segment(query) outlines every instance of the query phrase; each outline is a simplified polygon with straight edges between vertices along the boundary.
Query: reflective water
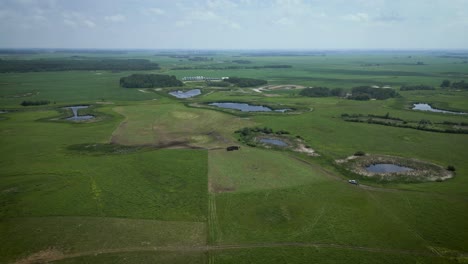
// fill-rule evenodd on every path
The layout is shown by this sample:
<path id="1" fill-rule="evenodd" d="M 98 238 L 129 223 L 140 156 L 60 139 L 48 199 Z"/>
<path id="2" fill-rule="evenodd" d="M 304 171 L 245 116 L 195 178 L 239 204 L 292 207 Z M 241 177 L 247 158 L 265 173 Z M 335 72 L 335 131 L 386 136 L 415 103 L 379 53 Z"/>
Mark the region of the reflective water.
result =
<path id="1" fill-rule="evenodd" d="M 193 89 L 185 92 L 181 91 L 175 91 L 168 93 L 171 95 L 181 99 L 184 99 L 196 96 L 201 94 L 201 90 L 199 89 Z"/>
<path id="2" fill-rule="evenodd" d="M 291 110 L 289 109 L 279 109 L 273 110 L 270 108 L 265 106 L 257 105 L 252 105 L 245 103 L 224 102 L 220 103 L 216 102 L 217 103 L 211 103 L 208 105 L 216 106 L 222 108 L 239 110 L 243 112 L 269 112 L 273 111 L 278 112 L 285 112 Z"/>
<path id="3" fill-rule="evenodd" d="M 266 138 L 262 138 L 258 141 L 260 142 L 273 145 L 284 147 L 289 145 L 285 142 L 281 140 L 277 139 Z"/>
<path id="4" fill-rule="evenodd" d="M 89 107 L 90 106 L 72 106 L 68 107 L 64 107 L 67 109 L 71 109 L 73 113 L 74 116 L 66 119 L 66 120 L 75 121 L 79 121 L 88 120 L 94 118 L 94 116 L 90 115 L 78 115 L 78 110 L 81 109 L 85 109 Z"/>
<path id="5" fill-rule="evenodd" d="M 375 173 L 389 173 L 404 172 L 413 170 L 412 168 L 401 166 L 393 164 L 374 164 L 367 167 L 366 168 L 367 171 Z"/>
<path id="6" fill-rule="evenodd" d="M 438 109 L 434 108 L 432 108 L 429 104 L 423 103 L 416 103 L 418 104 L 413 104 L 414 107 L 411 109 L 414 110 L 426 111 L 442 113 L 457 114 L 466 114 L 468 113 L 459 112 L 455 112 L 443 110 Z"/>

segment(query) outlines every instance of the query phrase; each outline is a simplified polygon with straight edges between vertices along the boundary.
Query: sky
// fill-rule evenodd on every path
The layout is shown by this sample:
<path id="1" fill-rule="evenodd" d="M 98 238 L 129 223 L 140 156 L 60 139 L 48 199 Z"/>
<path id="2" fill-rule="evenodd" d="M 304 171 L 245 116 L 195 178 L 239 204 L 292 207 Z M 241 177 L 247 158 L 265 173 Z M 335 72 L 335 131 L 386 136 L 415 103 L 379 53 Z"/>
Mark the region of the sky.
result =
<path id="1" fill-rule="evenodd" d="M 0 0 L 0 48 L 75 48 L 98 49 L 289 49 L 307 50 L 361 49 L 468 49 L 468 0 Z"/>

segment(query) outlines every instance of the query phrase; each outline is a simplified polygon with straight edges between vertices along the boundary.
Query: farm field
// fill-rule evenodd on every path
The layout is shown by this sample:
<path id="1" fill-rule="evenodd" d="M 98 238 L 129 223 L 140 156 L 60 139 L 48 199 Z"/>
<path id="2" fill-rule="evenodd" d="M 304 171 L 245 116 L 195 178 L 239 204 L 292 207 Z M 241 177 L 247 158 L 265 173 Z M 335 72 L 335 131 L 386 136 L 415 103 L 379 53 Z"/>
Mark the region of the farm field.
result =
<path id="1" fill-rule="evenodd" d="M 318 54 L 284 55 L 258 55 L 235 51 L 209 51 L 208 60 L 194 61 L 179 56 L 199 57 L 189 52 L 128 51 L 119 54 L 95 53 L 91 55 L 76 53 L 0 54 L 1 60 L 72 60 L 74 55 L 111 59 L 145 59 L 158 64 L 161 69 L 141 70 L 85 70 L 0 72 L 0 141 L 2 157 L 0 169 L 0 263 L 346 263 L 468 263 L 468 134 L 428 131 L 436 123 L 460 131 L 468 126 L 468 114 L 450 114 L 411 110 L 414 103 L 427 103 L 439 109 L 468 113 L 468 89 L 440 88 L 443 79 L 453 82 L 468 81 L 468 63 L 443 51 L 431 52 L 325 52 Z M 453 178 L 439 181 L 382 180 L 357 174 L 346 169 L 340 162 L 360 151 L 367 155 L 386 155 L 418 160 L 455 170 Z M 265 80 L 268 84 L 243 87 L 239 85 L 214 86 L 204 81 L 185 81 L 181 87 L 122 88 L 119 79 L 136 73 L 173 75 L 179 80 L 190 76 L 251 78 Z M 352 100 L 347 96 L 308 97 L 300 93 L 306 87 L 342 88 L 348 94 L 357 86 L 376 86 L 380 89 L 394 89 L 400 96 L 383 100 Z M 255 127 L 272 133 L 262 135 L 291 142 L 296 139 L 316 154 L 257 143 L 242 141 L 242 129 Z M 210 106 L 214 102 L 236 102 L 271 108 L 269 112 L 244 112 Z M 378 116 L 375 120 L 407 120 L 420 125 L 414 129 L 367 121 L 369 115 Z M 90 106 L 77 113 L 91 115 L 93 119 L 77 122 L 66 121 L 72 114 L 66 106 Z M 200 89 L 201 95 L 186 99 L 174 98 L 169 91 Z M 435 89 L 400 91 L 402 85 L 428 85 Z M 361 115 L 363 122 L 347 122 L 343 116 Z M 24 101 L 48 103 L 23 106 Z M 248 60 L 248 64 L 236 64 L 233 60 Z M 240 146 L 239 150 L 227 151 L 228 146 Z M 349 184 L 350 178 L 359 181 L 359 185 Z"/>

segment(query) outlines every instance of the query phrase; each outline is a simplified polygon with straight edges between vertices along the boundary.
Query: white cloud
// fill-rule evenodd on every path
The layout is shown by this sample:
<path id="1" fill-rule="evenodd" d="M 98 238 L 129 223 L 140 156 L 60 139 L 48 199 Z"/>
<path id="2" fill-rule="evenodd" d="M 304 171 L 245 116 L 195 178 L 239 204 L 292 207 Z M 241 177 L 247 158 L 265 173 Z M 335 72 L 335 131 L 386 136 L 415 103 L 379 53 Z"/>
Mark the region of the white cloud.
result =
<path id="1" fill-rule="evenodd" d="M 370 20 L 370 18 L 368 14 L 366 13 L 358 13 L 354 14 L 349 14 L 342 17 L 344 20 L 358 22 L 366 22 Z"/>
<path id="2" fill-rule="evenodd" d="M 96 27 L 96 24 L 92 21 L 88 19 L 85 19 L 83 22 L 84 25 L 90 28 L 92 28 Z"/>
<path id="3" fill-rule="evenodd" d="M 213 9 L 217 8 L 228 9 L 236 8 L 237 6 L 237 4 L 231 1 L 227 0 L 207 0 L 207 2 L 206 3 L 209 8 L 213 8 Z"/>
<path id="4" fill-rule="evenodd" d="M 286 26 L 291 25 L 295 24 L 293 23 L 295 22 L 291 19 L 286 17 L 283 17 L 273 22 L 276 23 L 274 24 Z"/>
<path id="5" fill-rule="evenodd" d="M 68 19 L 64 19 L 63 21 L 65 25 L 73 27 L 75 27 L 78 25 L 73 21 Z"/>
<path id="6" fill-rule="evenodd" d="M 152 7 L 154 8 L 148 8 L 146 11 L 147 13 L 155 15 L 161 15 L 165 14 L 165 11 L 163 9 Z"/>
<path id="7" fill-rule="evenodd" d="M 126 20 L 126 17 L 125 16 L 120 14 L 115 14 L 117 15 L 106 16 L 103 18 L 107 21 L 114 22 L 121 22 Z"/>

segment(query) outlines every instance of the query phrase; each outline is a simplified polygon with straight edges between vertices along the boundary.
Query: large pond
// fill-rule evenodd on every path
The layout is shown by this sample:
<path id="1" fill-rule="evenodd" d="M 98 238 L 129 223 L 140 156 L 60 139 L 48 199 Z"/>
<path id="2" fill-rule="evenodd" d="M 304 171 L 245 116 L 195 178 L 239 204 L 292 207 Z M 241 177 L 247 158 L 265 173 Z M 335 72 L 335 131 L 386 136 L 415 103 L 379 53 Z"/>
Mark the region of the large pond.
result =
<path id="1" fill-rule="evenodd" d="M 272 145 L 284 147 L 288 146 L 288 144 L 287 143 L 283 141 L 278 139 L 266 138 L 261 138 L 259 141 L 259 142 Z"/>
<path id="2" fill-rule="evenodd" d="M 68 118 L 65 120 L 75 121 L 79 121 L 88 120 L 94 118 L 94 116 L 90 115 L 78 115 L 78 110 L 81 109 L 85 109 L 89 107 L 90 106 L 72 106 L 68 107 L 65 107 L 65 109 L 71 109 L 73 113 L 73 117 Z"/>
<path id="3" fill-rule="evenodd" d="M 443 113 L 456 114 L 466 114 L 468 113 L 459 112 L 455 112 L 443 110 L 438 109 L 434 108 L 431 107 L 431 105 L 424 103 L 416 103 L 418 104 L 413 104 L 413 106 L 412 110 L 428 111 L 433 112 Z"/>
<path id="4" fill-rule="evenodd" d="M 401 166 L 393 164 L 374 164 L 367 167 L 366 166 L 366 170 L 369 172 L 376 173 L 395 173 L 411 171 L 413 170 L 412 168 Z"/>
<path id="5" fill-rule="evenodd" d="M 171 95 L 178 98 L 183 99 L 190 98 L 201 94 L 201 90 L 199 89 L 193 89 L 185 92 L 181 91 L 175 91 L 168 93 Z"/>
<path id="6" fill-rule="evenodd" d="M 216 106 L 222 108 L 239 110 L 243 112 L 269 112 L 273 111 L 277 112 L 281 112 L 283 113 L 287 111 L 290 111 L 290 109 L 278 109 L 274 110 L 268 107 L 259 105 L 252 105 L 245 103 L 224 102 L 218 102 L 214 103 L 210 103 L 209 105 Z"/>

